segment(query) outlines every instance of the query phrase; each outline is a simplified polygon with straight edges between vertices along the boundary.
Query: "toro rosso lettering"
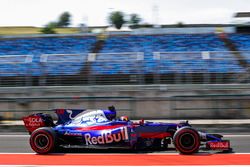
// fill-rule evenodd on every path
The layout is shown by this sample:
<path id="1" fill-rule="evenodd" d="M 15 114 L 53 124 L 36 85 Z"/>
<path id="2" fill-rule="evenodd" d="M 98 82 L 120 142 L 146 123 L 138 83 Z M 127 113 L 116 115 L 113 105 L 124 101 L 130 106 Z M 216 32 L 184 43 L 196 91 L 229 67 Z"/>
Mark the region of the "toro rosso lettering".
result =
<path id="1" fill-rule="evenodd" d="M 89 133 L 84 134 L 84 138 L 86 143 L 86 145 L 91 145 L 102 144 L 106 144 L 116 142 L 124 141 L 128 140 L 128 134 L 127 127 L 122 127 L 124 128 L 119 128 L 119 129 L 118 133 L 113 133 L 110 131 L 104 133 L 98 136 L 91 136 L 91 134 Z"/>

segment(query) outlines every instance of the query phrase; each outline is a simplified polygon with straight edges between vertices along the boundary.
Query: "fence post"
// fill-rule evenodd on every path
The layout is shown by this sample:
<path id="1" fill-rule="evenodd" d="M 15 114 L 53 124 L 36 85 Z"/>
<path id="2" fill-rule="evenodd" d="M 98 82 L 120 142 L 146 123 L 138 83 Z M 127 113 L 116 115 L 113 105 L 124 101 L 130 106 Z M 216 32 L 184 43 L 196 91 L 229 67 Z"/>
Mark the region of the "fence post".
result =
<path id="1" fill-rule="evenodd" d="M 176 113 L 176 102 L 177 98 L 175 97 L 170 97 L 170 106 L 169 104 L 170 108 L 170 117 L 173 118 L 177 116 Z"/>
<path id="2" fill-rule="evenodd" d="M 155 65 L 153 72 L 153 76 L 154 84 L 160 84 L 160 77 L 161 73 L 160 75 L 161 68 L 160 57 L 161 59 L 160 54 L 159 52 L 153 52 L 153 62 L 154 60 L 156 64 Z"/>
<path id="3" fill-rule="evenodd" d="M 137 102 L 137 98 L 135 97 L 131 97 L 129 101 L 131 110 L 131 118 L 135 119 L 136 117 L 137 112 L 136 109 L 137 111 L 136 107 L 137 105 L 136 106 Z"/>
<path id="4" fill-rule="evenodd" d="M 144 65 L 144 54 L 142 52 L 138 52 L 137 55 L 137 66 L 138 64 L 137 69 L 138 69 L 137 73 L 138 71 L 137 77 L 139 80 L 138 84 L 139 83 L 140 84 L 144 84 L 145 82 L 145 73 L 143 69 Z"/>

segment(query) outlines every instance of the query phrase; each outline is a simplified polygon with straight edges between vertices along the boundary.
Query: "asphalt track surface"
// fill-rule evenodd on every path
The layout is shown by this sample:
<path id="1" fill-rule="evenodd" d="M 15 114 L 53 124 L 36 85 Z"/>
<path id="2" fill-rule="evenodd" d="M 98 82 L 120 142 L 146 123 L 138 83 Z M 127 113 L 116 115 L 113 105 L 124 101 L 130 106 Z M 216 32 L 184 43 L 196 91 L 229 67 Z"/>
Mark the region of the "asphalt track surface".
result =
<path id="1" fill-rule="evenodd" d="M 29 142 L 29 135 L 25 134 L 16 134 L 18 135 L 12 134 L 0 134 L 0 153 L 34 153 L 30 147 Z M 224 139 L 229 139 L 231 143 L 231 147 L 232 147 L 234 152 L 237 153 L 250 153 L 250 134 L 226 134 L 225 136 L 224 134 Z M 67 149 L 66 152 L 77 153 L 94 153 L 92 154 L 99 153 L 122 153 L 127 154 L 125 153 L 130 153 L 129 151 L 119 150 L 89 150 L 83 149 L 79 150 L 73 149 Z M 155 151 L 151 153 L 177 153 L 171 144 L 169 149 L 165 151 Z"/>

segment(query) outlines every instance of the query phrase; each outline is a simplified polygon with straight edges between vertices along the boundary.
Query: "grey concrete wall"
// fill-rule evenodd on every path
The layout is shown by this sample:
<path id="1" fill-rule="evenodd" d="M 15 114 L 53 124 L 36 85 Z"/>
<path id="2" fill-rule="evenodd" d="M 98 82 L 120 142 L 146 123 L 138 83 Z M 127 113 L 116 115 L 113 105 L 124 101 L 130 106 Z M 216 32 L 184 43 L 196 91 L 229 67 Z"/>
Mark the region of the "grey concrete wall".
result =
<path id="1" fill-rule="evenodd" d="M 57 87 L 30 87 L 8 88 L 0 88 L 0 114 L 7 119 L 11 119 L 13 118 L 20 119 L 22 116 L 37 112 L 41 112 L 54 113 L 50 111 L 55 108 L 96 108 L 105 109 L 110 105 L 115 105 L 118 110 L 118 115 L 127 115 L 136 119 L 140 118 L 153 119 L 151 118 L 163 119 L 178 118 L 176 119 L 195 118 L 250 118 L 250 85 L 245 84 L 241 85 L 237 84 L 238 85 L 153 85 L 115 86 L 91 86 Z M 9 100 L 4 98 L 13 98 Z M 96 99 L 93 97 L 100 97 Z M 127 97 L 125 98 L 118 98 L 120 97 Z M 82 99 L 78 97 L 84 97 Z"/>

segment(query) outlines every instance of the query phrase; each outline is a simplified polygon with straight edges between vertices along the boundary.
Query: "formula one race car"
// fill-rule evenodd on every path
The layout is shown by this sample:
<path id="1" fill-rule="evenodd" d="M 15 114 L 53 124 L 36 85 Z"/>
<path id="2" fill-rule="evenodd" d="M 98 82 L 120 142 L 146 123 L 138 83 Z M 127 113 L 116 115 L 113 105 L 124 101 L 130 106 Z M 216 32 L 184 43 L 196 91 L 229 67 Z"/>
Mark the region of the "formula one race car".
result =
<path id="1" fill-rule="evenodd" d="M 86 110 L 64 109 L 56 109 L 55 111 L 58 117 L 58 121 L 54 124 L 51 116 L 47 114 L 38 113 L 23 118 L 26 128 L 30 134 L 30 144 L 32 149 L 39 154 L 45 154 L 50 153 L 59 148 L 98 148 L 107 149 L 112 148 L 141 150 L 142 149 L 167 149 L 169 144 L 173 143 L 177 151 L 183 154 L 192 154 L 198 152 L 203 147 L 208 150 L 218 150 L 225 151 L 230 150 L 230 141 L 222 139 L 222 135 L 216 134 L 209 134 L 198 131 L 192 128 L 188 121 L 177 123 L 179 124 L 167 123 L 145 122 L 142 120 L 138 123 L 129 120 L 128 117 L 124 116 L 120 117 L 120 119 L 116 119 L 116 109 L 112 106 L 107 110 Z"/>

